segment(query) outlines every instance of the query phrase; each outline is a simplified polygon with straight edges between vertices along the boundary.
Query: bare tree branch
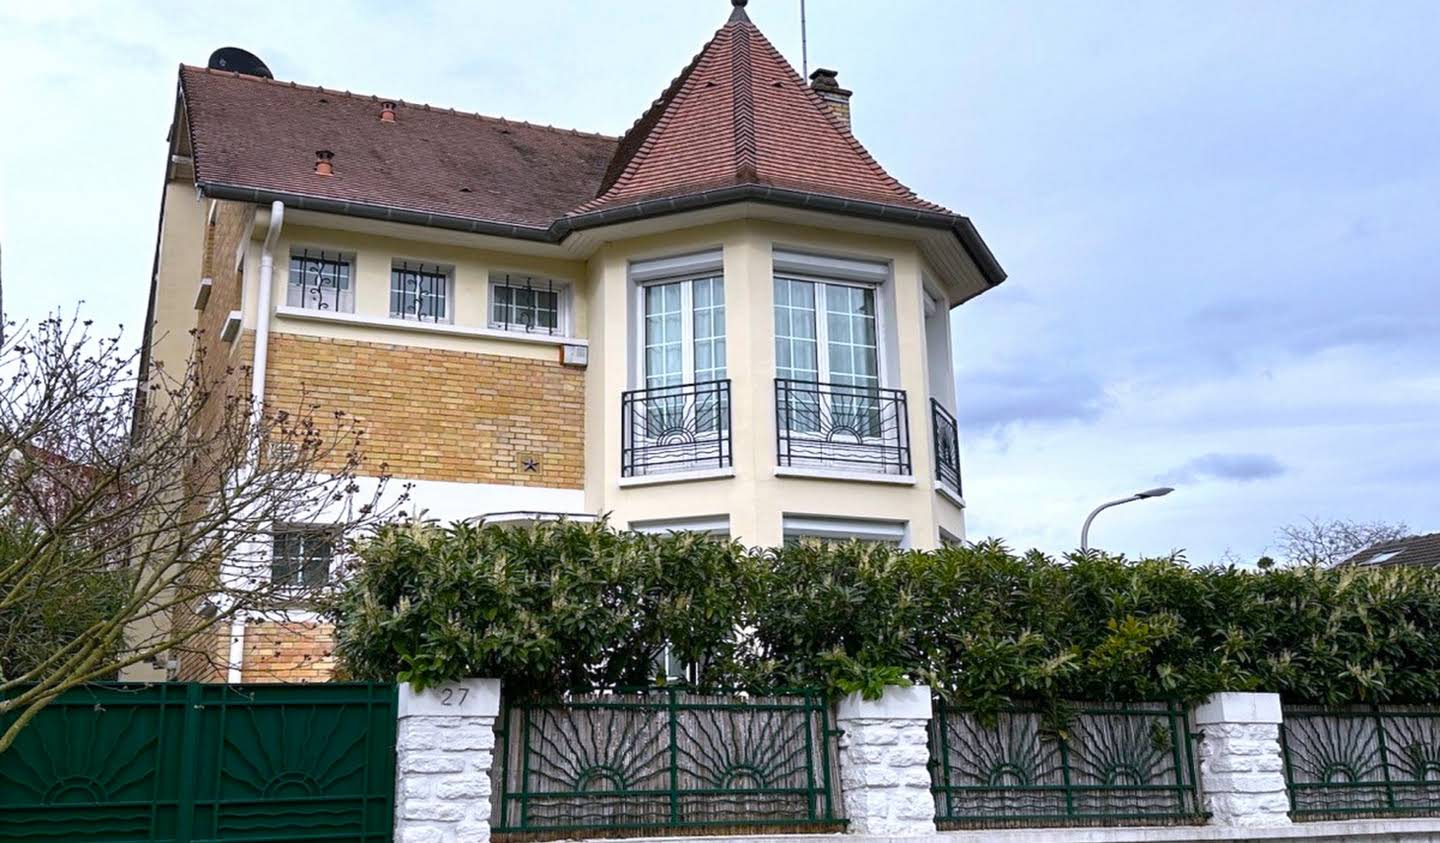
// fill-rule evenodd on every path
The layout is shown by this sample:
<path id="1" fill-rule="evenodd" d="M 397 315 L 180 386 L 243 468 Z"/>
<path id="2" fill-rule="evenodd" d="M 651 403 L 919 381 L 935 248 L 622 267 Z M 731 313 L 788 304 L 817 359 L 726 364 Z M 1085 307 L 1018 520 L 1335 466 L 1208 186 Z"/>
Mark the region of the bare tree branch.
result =
<path id="1" fill-rule="evenodd" d="M 324 524 L 340 545 L 397 511 L 407 495 L 386 492 L 387 477 L 358 477 L 364 432 L 353 418 L 300 399 L 294 407 L 253 406 L 249 398 L 248 371 L 195 355 L 179 377 L 156 371 L 147 384 L 136 383 L 137 354 L 124 348 L 119 337 L 94 337 L 87 321 L 55 317 L 10 331 L 0 349 L 0 668 L 0 714 L 20 711 L 0 737 L 1 753 L 44 706 L 72 686 L 115 677 L 122 667 L 184 651 L 195 641 L 214 639 L 237 617 L 284 615 L 307 597 L 272 579 L 270 536 L 276 525 Z"/>

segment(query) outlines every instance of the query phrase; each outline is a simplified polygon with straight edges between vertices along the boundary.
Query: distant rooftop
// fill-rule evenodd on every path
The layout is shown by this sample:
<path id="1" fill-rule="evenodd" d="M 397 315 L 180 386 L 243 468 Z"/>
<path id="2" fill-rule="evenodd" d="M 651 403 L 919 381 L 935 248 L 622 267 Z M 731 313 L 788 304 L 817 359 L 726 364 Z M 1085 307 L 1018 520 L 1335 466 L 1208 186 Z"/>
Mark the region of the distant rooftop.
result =
<path id="1" fill-rule="evenodd" d="M 1350 557 L 1341 564 L 1347 565 L 1379 566 L 1406 565 L 1440 566 L 1440 533 L 1432 533 L 1394 540 L 1375 545 Z"/>

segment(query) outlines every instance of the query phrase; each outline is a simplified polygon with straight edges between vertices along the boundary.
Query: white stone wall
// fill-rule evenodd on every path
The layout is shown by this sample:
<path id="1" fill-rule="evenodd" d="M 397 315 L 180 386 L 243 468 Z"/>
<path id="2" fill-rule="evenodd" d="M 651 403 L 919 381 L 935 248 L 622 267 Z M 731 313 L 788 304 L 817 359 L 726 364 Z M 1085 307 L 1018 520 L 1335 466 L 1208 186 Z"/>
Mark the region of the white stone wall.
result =
<path id="1" fill-rule="evenodd" d="M 415 692 L 408 684 L 400 687 L 397 737 L 395 843 L 488 843 L 490 838 L 491 792 L 490 772 L 495 744 L 494 726 L 499 709 L 499 680 L 475 679 Z"/>
<path id="2" fill-rule="evenodd" d="M 840 730 L 840 784 L 849 833 L 886 836 L 934 835 L 935 803 L 930 790 L 928 727 L 931 714 L 931 690 L 925 686 L 888 688 L 880 700 L 867 701 L 854 694 L 840 702 L 835 723 Z"/>
<path id="3" fill-rule="evenodd" d="M 1200 744 L 1200 785 L 1206 808 L 1211 812 L 1211 823 L 1218 826 L 1268 826 L 1289 824 L 1289 804 L 1279 732 L 1282 708 L 1277 694 L 1224 693 L 1214 695 L 1195 710 L 1194 724 L 1203 734 Z"/>

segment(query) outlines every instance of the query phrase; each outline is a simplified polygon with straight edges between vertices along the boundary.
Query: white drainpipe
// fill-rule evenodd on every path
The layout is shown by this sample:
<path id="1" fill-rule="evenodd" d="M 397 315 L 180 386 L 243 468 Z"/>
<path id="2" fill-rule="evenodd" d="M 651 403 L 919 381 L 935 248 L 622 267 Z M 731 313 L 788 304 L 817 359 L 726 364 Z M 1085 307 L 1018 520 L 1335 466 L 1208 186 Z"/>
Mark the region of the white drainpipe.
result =
<path id="1" fill-rule="evenodd" d="M 274 262 L 274 252 L 284 220 L 285 205 L 279 201 L 273 201 L 271 208 L 267 232 L 261 253 L 255 343 L 252 372 L 252 410 L 261 412 L 264 400 L 270 326 Z M 241 682 L 243 675 L 244 638 L 246 621 L 243 613 L 238 613 L 231 621 L 227 680 L 231 683 Z"/>
<path id="2" fill-rule="evenodd" d="M 268 228 L 261 255 L 255 344 L 252 377 L 252 402 L 257 410 L 264 400 L 264 392 L 268 354 L 268 344 L 271 314 L 272 282 L 274 262 L 274 251 L 284 220 L 285 206 L 281 201 L 272 202 Z"/>

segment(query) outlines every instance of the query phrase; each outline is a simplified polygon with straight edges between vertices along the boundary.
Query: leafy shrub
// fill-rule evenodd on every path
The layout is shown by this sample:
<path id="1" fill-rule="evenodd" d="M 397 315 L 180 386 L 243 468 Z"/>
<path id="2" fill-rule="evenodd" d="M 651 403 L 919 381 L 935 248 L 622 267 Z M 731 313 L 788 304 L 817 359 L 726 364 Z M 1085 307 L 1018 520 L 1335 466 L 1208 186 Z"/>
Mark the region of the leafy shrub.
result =
<path id="1" fill-rule="evenodd" d="M 654 682 L 655 661 L 668 641 L 677 657 L 699 665 L 702 684 L 747 686 L 822 685 L 834 691 L 877 693 L 884 684 L 925 681 L 961 705 L 987 710 L 1014 699 L 1194 700 L 1220 690 L 1272 690 L 1298 702 L 1440 701 L 1440 570 L 1289 567 L 1267 571 L 1191 567 L 1179 559 L 1128 560 L 1095 554 L 1058 561 L 1035 552 L 1016 556 L 997 541 L 930 552 L 902 551 L 879 545 L 805 543 L 761 551 L 691 533 L 660 537 L 615 532 L 605 525 L 553 523 L 526 528 L 403 525 L 387 528 L 360 548 L 360 564 L 333 606 L 343 669 L 358 677 L 432 683 L 468 676 L 500 676 L 513 693 L 539 694 Z"/>
<path id="2" fill-rule="evenodd" d="M 529 528 L 458 525 L 448 528 L 411 523 L 386 527 L 357 548 L 359 563 L 330 610 L 338 621 L 337 656 L 344 672 L 357 677 L 406 680 L 422 686 L 466 676 L 500 676 L 512 693 L 538 695 L 580 688 L 643 685 L 654 681 L 654 666 L 667 642 L 680 660 L 703 663 L 710 675 L 731 656 L 737 638 L 734 624 L 742 609 L 745 555 L 738 546 L 697 534 L 663 537 L 617 532 L 602 524 L 544 524 Z"/>

